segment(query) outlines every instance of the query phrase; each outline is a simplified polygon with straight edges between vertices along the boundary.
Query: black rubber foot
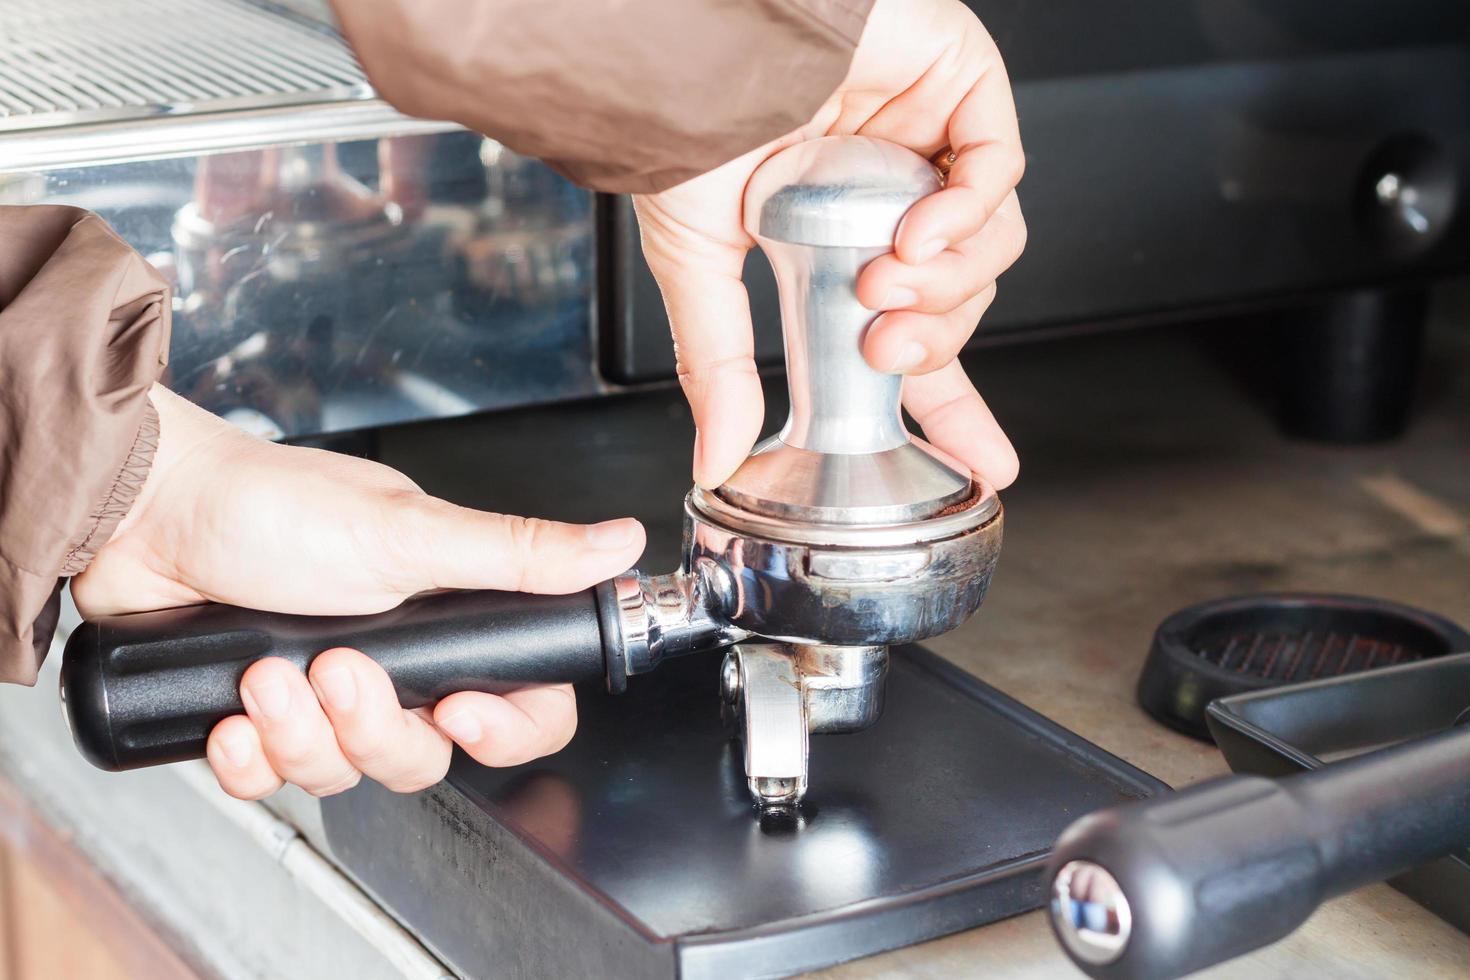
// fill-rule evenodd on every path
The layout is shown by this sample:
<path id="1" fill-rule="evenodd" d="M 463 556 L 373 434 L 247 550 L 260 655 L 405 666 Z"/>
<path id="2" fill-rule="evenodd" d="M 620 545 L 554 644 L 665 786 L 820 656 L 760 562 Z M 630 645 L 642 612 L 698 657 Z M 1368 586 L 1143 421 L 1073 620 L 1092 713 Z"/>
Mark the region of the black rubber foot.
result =
<path id="1" fill-rule="evenodd" d="M 1281 380 L 1281 424 L 1291 436 L 1325 442 L 1358 443 L 1390 439 L 1402 434 L 1409 421 L 1425 332 L 1428 295 L 1423 289 L 1395 291 L 1363 290 L 1344 293 L 1298 314 L 1283 330 L 1285 345 L 1284 371 Z"/>

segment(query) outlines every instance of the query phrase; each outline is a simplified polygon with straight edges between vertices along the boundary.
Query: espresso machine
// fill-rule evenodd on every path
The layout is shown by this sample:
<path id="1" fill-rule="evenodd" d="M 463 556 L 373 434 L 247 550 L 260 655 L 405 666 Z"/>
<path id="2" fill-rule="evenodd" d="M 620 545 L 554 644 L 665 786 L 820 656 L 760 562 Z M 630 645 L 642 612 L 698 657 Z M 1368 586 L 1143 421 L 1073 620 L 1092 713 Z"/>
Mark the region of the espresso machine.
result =
<path id="1" fill-rule="evenodd" d="M 79 748 L 100 768 L 120 770 L 201 757 L 212 725 L 241 710 L 237 683 L 254 659 L 279 655 L 303 667 L 322 649 L 356 647 L 385 667 L 406 707 L 426 704 L 461 689 L 501 692 L 534 683 L 579 683 L 580 735 L 562 753 L 517 769 L 489 770 L 459 757 L 444 785 L 406 797 L 366 784 L 320 804 L 333 851 L 355 878 L 471 976 L 507 968 L 532 975 L 766 975 L 806 969 L 978 925 L 1042 904 L 1041 869 L 1056 834 L 1075 814 L 1158 793 L 1162 785 L 913 644 L 957 627 L 980 607 L 999 556 L 1003 516 L 995 491 L 903 426 L 900 377 L 872 370 L 860 347 L 873 316 L 854 295 L 859 270 L 889 249 L 905 211 L 943 184 L 930 162 L 897 145 L 865 137 L 830 137 L 793 146 L 770 158 L 749 182 L 745 224 L 776 270 L 789 371 L 790 417 L 721 487 L 684 496 L 682 561 L 668 574 L 632 570 L 577 595 L 435 592 L 374 616 L 308 618 L 209 605 L 97 619 L 72 632 L 62 670 L 63 699 Z"/>

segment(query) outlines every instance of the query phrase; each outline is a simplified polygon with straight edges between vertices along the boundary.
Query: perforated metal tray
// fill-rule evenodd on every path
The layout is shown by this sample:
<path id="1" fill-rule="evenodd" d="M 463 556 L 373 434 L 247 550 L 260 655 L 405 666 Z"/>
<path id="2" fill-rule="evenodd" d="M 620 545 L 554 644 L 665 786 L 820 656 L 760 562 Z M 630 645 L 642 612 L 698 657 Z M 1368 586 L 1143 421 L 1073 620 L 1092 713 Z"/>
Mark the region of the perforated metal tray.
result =
<path id="1" fill-rule="evenodd" d="M 33 170 L 249 148 L 291 142 L 312 142 L 444 130 L 447 124 L 408 119 L 379 101 L 349 48 L 330 25 L 277 6 L 243 0 L 0 0 L 0 171 Z"/>

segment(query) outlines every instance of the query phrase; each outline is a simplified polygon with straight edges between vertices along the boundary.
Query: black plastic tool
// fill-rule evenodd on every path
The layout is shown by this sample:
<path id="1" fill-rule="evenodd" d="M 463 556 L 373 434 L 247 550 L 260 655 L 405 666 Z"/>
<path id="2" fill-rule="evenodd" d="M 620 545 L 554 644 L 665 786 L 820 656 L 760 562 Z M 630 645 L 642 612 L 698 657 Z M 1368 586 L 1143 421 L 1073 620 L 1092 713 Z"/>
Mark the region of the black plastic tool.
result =
<path id="1" fill-rule="evenodd" d="M 1470 724 L 1470 656 L 1469 652 L 1384 669 L 1234 696 L 1214 701 L 1207 711 L 1212 734 L 1233 771 L 1275 778 L 1322 768 L 1332 759 L 1432 735 L 1456 724 Z M 1463 932 L 1470 934 L 1470 842 L 1464 848 L 1389 879 L 1388 883 Z"/>
<path id="2" fill-rule="evenodd" d="M 610 618 L 611 590 L 602 586 L 570 595 L 553 596 L 487 591 L 439 593 L 416 597 L 387 612 L 367 616 L 325 617 L 276 614 L 212 604 L 103 618 L 80 625 L 67 641 L 61 677 L 63 703 L 79 749 L 95 766 L 116 771 L 203 757 L 210 729 L 225 717 L 243 712 L 238 689 L 244 670 L 262 657 L 282 657 L 303 669 L 322 651 L 343 645 L 359 650 L 385 667 L 405 708 L 426 705 L 461 689 L 498 693 L 533 685 L 625 677 L 623 652 Z"/>
<path id="3" fill-rule="evenodd" d="M 1296 929 L 1323 901 L 1442 856 L 1470 842 L 1470 728 L 1462 727 L 1277 781 L 1255 776 L 1229 776 L 1163 798 L 1095 813 L 1075 823 L 1060 837 L 1051 862 L 1053 926 L 1073 961 L 1090 976 L 1115 980 L 1156 980 L 1181 976 L 1274 942 Z"/>
<path id="4" fill-rule="evenodd" d="M 1210 739 L 1204 712 L 1211 701 L 1234 694 L 1410 663 L 1470 649 L 1470 632 L 1438 615 L 1398 603 L 1371 597 L 1301 593 L 1269 593 L 1212 600 L 1170 614 L 1157 628 L 1138 686 L 1138 701 L 1156 719 L 1195 738 Z"/>

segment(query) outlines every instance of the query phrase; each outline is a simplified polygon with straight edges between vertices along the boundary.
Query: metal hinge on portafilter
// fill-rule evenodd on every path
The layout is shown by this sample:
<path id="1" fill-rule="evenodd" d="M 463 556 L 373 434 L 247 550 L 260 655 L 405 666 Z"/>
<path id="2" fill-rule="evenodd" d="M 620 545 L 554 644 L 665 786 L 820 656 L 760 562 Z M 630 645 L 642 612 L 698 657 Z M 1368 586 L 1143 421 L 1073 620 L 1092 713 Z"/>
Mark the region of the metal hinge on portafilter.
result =
<path id="1" fill-rule="evenodd" d="M 828 137 L 785 148 L 756 170 L 745 196 L 746 227 L 772 262 L 779 286 L 791 402 L 790 416 L 778 435 L 761 444 L 725 484 L 714 491 L 692 489 L 684 501 L 684 554 L 678 571 L 655 577 L 634 570 L 576 596 L 537 596 L 489 592 L 443 593 L 416 598 L 385 614 L 351 617 L 290 616 L 212 605 L 111 617 L 83 624 L 68 641 L 61 685 L 71 724 L 84 755 L 103 768 L 125 769 L 202 756 L 211 726 L 241 709 L 237 686 L 247 666 L 264 656 L 282 656 L 305 669 L 316 654 L 335 645 L 357 648 L 385 667 L 404 706 L 426 705 L 459 690 L 503 691 L 534 684 L 604 679 L 615 693 L 668 657 L 729 647 L 720 680 L 723 709 L 743 739 L 746 776 L 756 801 L 765 806 L 794 805 L 808 789 L 808 735 L 861 730 L 881 714 L 890 645 L 915 642 L 953 629 L 979 608 L 998 556 L 1003 518 L 998 498 L 960 465 L 907 432 L 900 413 L 901 377 L 873 370 L 862 357 L 862 338 L 875 315 L 856 300 L 856 276 L 869 261 L 891 250 L 898 224 L 912 204 L 941 186 L 931 163 L 896 144 L 863 137 Z"/>

